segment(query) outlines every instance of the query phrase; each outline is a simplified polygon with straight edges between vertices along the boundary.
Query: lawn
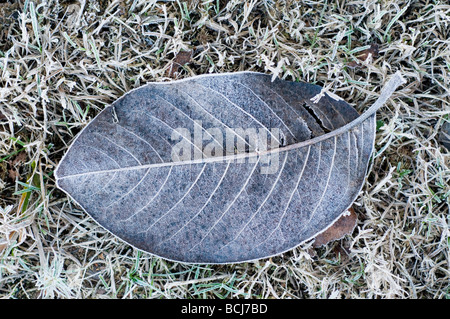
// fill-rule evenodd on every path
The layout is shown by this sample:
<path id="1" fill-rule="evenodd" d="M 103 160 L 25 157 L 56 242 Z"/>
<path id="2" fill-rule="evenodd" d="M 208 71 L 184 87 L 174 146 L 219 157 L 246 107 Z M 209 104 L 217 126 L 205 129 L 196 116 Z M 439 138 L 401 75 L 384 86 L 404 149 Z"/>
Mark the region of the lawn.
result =
<path id="1" fill-rule="evenodd" d="M 449 151 L 442 143 L 442 127 L 450 121 L 450 5 L 445 1 L 336 1 L 202 0 L 180 1 L 106 0 L 70 0 L 26 1 L 0 0 L 0 298 L 219 298 L 450 298 L 450 280 Z M 253 262 L 222 265 L 195 265 L 167 261 L 131 247 L 101 227 L 62 191 L 56 188 L 53 173 L 74 138 L 98 113 L 127 92 L 150 82 L 170 81 L 203 74 L 257 70 L 288 81 L 301 81 L 318 84 L 345 100 L 362 113 L 376 100 L 382 87 L 397 70 L 408 82 L 399 88 L 378 112 L 375 148 L 364 186 L 353 205 L 359 220 L 353 232 L 318 249 L 307 242 L 284 254 Z"/>

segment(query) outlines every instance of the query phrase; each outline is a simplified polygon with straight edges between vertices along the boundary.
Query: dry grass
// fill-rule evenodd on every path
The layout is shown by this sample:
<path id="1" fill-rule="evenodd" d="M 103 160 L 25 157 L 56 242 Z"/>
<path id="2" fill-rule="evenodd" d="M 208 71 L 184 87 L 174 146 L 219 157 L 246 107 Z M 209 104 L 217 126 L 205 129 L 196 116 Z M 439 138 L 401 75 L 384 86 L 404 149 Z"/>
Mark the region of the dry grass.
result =
<path id="1" fill-rule="evenodd" d="M 195 0 L 189 1 L 97 0 L 78 0 L 18 1 L 0 0 L 0 296 L 6 298 L 376 298 L 450 298 L 449 151 L 440 146 L 437 140 L 442 123 L 449 120 L 450 44 L 450 6 L 444 1 L 285 1 Z M 308 81 L 324 85 L 362 111 L 372 103 L 389 75 L 399 69 L 408 81 L 379 112 L 375 154 L 364 188 L 354 205 L 360 221 L 353 234 L 315 250 L 307 244 L 281 256 L 253 263 L 213 266 L 172 263 L 135 250 L 106 232 L 55 187 L 52 173 L 73 138 L 99 111 L 129 90 L 150 81 L 167 81 L 171 62 L 179 52 L 193 50 L 191 61 L 178 71 L 176 77 L 183 78 L 198 74 L 250 70 L 265 72 L 284 79 Z M 379 56 L 364 60 L 354 67 L 360 53 L 374 43 L 379 45 Z"/>

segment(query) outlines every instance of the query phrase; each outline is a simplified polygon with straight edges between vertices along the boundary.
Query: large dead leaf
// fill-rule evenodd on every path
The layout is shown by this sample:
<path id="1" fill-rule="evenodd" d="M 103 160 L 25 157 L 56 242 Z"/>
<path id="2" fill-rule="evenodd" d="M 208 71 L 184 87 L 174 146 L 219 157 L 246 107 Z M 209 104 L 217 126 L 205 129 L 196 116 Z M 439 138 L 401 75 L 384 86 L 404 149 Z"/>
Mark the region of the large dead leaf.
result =
<path id="1" fill-rule="evenodd" d="M 56 172 L 57 185 L 68 194 L 101 225 L 135 247 L 171 260 L 201 263 L 226 263 L 246 261 L 275 255 L 293 248 L 331 226 L 352 203 L 361 189 L 374 142 L 376 111 L 403 80 L 397 72 L 386 86 L 376 103 L 360 116 L 349 104 L 331 98 L 315 85 L 277 80 L 272 82 L 270 76 L 251 72 L 201 76 L 169 83 L 152 83 L 131 91 L 100 113 L 78 136 L 62 160 Z"/>

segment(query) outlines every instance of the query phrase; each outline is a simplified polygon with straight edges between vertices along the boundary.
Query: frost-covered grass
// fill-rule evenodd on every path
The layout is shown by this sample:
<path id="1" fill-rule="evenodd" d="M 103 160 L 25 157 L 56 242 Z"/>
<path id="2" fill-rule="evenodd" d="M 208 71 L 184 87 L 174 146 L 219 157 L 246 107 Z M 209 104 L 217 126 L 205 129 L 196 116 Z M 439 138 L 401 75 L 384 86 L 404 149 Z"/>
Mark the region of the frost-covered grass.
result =
<path id="1" fill-rule="evenodd" d="M 440 127 L 450 118 L 450 6 L 444 1 L 241 1 L 194 0 L 190 1 L 88 0 L 9 1 L 1 0 L 0 10 L 0 296 L 6 298 L 438 298 L 450 298 L 449 152 L 438 143 Z M 168 81 L 173 60 L 182 51 L 192 51 L 192 59 L 172 77 L 183 78 L 200 74 L 248 70 L 264 72 L 279 78 L 317 83 L 349 102 L 361 113 L 373 103 L 388 77 L 399 69 L 408 83 L 398 90 L 377 114 L 378 126 L 374 156 L 365 185 L 354 205 L 360 219 L 353 233 L 324 247 L 315 249 L 306 244 L 280 256 L 255 262 L 231 265 L 191 265 L 169 262 L 135 250 L 107 232 L 55 187 L 53 172 L 72 139 L 102 109 L 129 90 L 151 81 Z M 378 44 L 379 54 L 360 57 L 373 44 Z"/>

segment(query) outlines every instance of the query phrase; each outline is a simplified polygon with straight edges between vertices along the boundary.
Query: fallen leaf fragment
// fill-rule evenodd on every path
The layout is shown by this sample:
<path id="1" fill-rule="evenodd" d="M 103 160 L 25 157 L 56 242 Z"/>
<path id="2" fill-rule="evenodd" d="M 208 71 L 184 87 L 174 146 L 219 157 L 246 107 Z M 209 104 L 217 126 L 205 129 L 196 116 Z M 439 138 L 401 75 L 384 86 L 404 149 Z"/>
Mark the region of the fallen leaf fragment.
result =
<path id="1" fill-rule="evenodd" d="M 187 51 L 181 51 L 177 54 L 172 62 L 172 64 L 167 73 L 167 76 L 171 78 L 175 78 L 177 73 L 181 67 L 182 67 L 190 61 L 192 57 L 193 52 L 194 51 L 191 50 Z"/>
<path id="2" fill-rule="evenodd" d="M 379 55 L 379 47 L 376 43 L 372 43 L 370 47 L 368 49 L 361 51 L 361 53 L 357 56 L 358 60 L 362 61 L 366 61 L 371 55 L 371 59 L 376 59 Z M 347 64 L 351 68 L 361 67 L 363 65 L 358 61 L 353 61 Z"/>
<path id="3" fill-rule="evenodd" d="M 354 229 L 356 225 L 357 221 L 357 216 L 353 208 L 351 206 L 335 223 L 326 230 L 317 236 L 315 238 L 313 245 L 313 247 L 317 248 L 321 246 L 325 245 L 333 241 L 338 240 L 342 238 L 346 235 L 351 233 Z"/>
<path id="4" fill-rule="evenodd" d="M 20 152 L 15 158 L 12 162 L 10 162 L 11 169 L 8 170 L 9 176 L 12 180 L 14 180 L 19 177 L 20 177 L 20 175 L 18 167 L 19 166 L 26 161 L 27 155 L 27 153 L 25 152 Z"/>

